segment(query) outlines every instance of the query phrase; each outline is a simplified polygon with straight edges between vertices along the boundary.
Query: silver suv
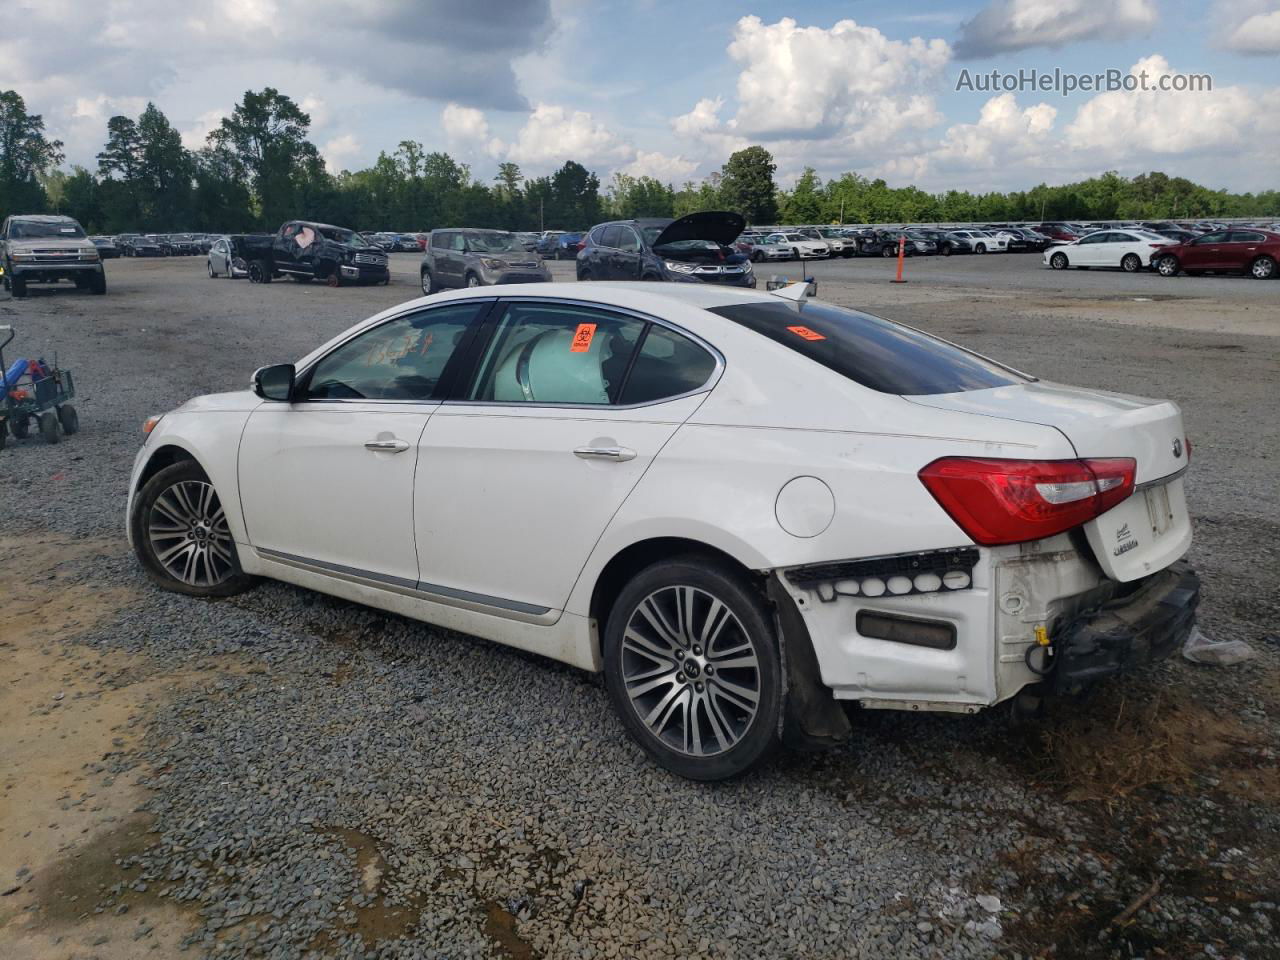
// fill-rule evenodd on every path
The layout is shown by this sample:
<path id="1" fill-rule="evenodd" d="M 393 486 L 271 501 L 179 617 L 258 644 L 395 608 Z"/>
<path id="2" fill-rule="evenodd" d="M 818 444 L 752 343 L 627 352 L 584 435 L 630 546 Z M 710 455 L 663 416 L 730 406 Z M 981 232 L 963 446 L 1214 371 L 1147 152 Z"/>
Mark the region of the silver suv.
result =
<path id="1" fill-rule="evenodd" d="M 538 255 L 525 249 L 524 243 L 514 234 L 503 231 L 475 229 L 438 229 L 431 232 L 420 268 L 421 287 L 424 293 L 429 294 L 448 288 L 551 281 L 550 271 Z"/>
<path id="2" fill-rule="evenodd" d="M 5 219 L 0 230 L 0 268 L 3 272 L 3 283 L 15 298 L 26 297 L 28 283 L 52 283 L 62 280 L 72 280 L 77 287 L 100 295 L 106 292 L 105 274 L 98 248 L 89 240 L 80 224 L 70 217 L 51 215 L 14 215 Z"/>

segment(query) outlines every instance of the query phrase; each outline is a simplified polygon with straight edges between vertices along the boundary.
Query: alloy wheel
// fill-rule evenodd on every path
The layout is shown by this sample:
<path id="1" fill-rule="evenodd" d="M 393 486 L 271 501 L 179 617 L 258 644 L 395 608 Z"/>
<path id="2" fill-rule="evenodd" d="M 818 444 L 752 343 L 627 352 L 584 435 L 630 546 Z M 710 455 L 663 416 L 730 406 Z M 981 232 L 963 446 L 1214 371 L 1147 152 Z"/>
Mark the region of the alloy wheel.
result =
<path id="1" fill-rule="evenodd" d="M 1265 257 L 1261 257 L 1252 263 L 1251 272 L 1253 277 L 1259 279 L 1267 279 L 1271 277 L 1275 271 L 1276 262 Z"/>
<path id="2" fill-rule="evenodd" d="M 629 704 L 650 734 L 666 746 L 688 756 L 703 758 L 722 754 L 738 743 L 750 728 L 758 712 L 762 690 L 761 668 L 755 644 L 736 615 L 714 595 L 690 585 L 664 587 L 648 595 L 632 612 L 622 639 L 622 676 Z"/>
<path id="3" fill-rule="evenodd" d="M 147 535 L 156 559 L 174 579 L 190 586 L 207 587 L 223 583 L 235 573 L 232 541 L 226 517 L 212 484 L 197 480 L 184 480 L 169 486 L 156 498 L 147 521 Z"/>

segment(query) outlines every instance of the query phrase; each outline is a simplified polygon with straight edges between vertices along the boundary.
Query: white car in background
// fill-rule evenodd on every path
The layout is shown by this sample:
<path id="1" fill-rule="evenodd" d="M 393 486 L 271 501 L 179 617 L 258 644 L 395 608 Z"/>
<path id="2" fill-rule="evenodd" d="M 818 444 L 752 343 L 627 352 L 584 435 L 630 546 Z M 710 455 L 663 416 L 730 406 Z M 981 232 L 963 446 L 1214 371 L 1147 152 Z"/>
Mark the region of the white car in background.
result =
<path id="1" fill-rule="evenodd" d="M 993 252 L 1008 252 L 1008 236 L 1002 237 L 996 234 L 981 230 L 973 229 L 962 229 L 948 232 L 967 238 L 971 242 L 973 252 L 979 254 Z"/>
<path id="2" fill-rule="evenodd" d="M 749 235 L 744 233 L 743 238 L 752 244 L 752 249 L 749 255 L 752 262 L 777 261 L 786 261 L 792 259 L 792 250 L 790 246 L 773 240 L 768 236 L 755 234 Z"/>
<path id="3" fill-rule="evenodd" d="M 780 244 L 790 249 L 792 257 L 796 259 L 812 259 L 825 258 L 831 255 L 830 247 L 827 242 L 813 239 L 800 233 L 788 232 L 777 232 L 771 234 L 766 238 L 766 242 Z"/>
<path id="4" fill-rule="evenodd" d="M 833 744 L 851 731 L 844 707 L 971 713 L 1007 700 L 1019 705 L 1166 657 L 1190 633 L 1199 596 L 1197 576 L 1179 562 L 1192 538 L 1182 479 L 1191 453 L 1176 404 L 1044 382 L 912 328 L 784 291 L 762 293 L 706 284 L 610 283 L 473 288 L 406 302 L 358 324 L 294 363 L 259 368 L 248 391 L 201 396 L 149 422 L 129 483 L 127 534 L 146 574 L 163 588 L 198 597 L 230 596 L 266 576 L 602 672 L 625 729 L 667 770 L 705 781 L 733 776 L 759 763 L 778 743 Z M 501 701 L 519 689 L 492 689 L 494 723 L 501 723 Z"/>
<path id="5" fill-rule="evenodd" d="M 1061 270 L 1071 267 L 1110 267 L 1133 273 L 1151 265 L 1153 257 L 1161 248 L 1176 245 L 1176 241 L 1153 232 L 1134 229 L 1109 229 L 1093 232 L 1074 241 L 1049 247 L 1043 252 L 1043 264 Z"/>

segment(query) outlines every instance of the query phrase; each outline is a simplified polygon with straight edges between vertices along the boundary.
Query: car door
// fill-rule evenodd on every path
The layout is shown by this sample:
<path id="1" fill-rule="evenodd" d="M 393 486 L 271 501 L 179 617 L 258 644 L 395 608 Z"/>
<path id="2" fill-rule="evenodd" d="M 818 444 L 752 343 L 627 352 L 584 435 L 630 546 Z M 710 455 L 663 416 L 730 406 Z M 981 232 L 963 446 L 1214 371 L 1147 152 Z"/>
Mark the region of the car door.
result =
<path id="1" fill-rule="evenodd" d="M 1222 269 L 1223 251 L 1228 235 L 1227 231 L 1217 231 L 1198 238 L 1187 245 L 1181 258 L 1182 269 L 1201 270 Z"/>
<path id="2" fill-rule="evenodd" d="M 1248 268 L 1256 257 L 1266 239 L 1265 235 L 1250 231 L 1243 231 L 1233 230 L 1228 233 L 1227 242 L 1223 251 L 1222 262 L 1225 268 L 1244 270 Z"/>
<path id="3" fill-rule="evenodd" d="M 479 339 L 472 375 L 456 397 L 442 404 L 422 435 L 414 508 L 422 592 L 503 616 L 550 621 L 563 609 L 577 576 L 606 525 L 669 438 L 697 408 L 722 367 L 718 355 L 681 333 L 641 315 L 574 302 L 515 298 L 494 311 Z"/>
<path id="4" fill-rule="evenodd" d="M 642 271 L 642 250 L 639 236 L 634 229 L 626 225 L 621 225 L 616 228 L 618 232 L 615 238 L 615 275 L 613 279 L 626 280 L 639 279 Z"/>
<path id="5" fill-rule="evenodd" d="M 461 241 L 461 235 L 455 232 L 444 232 L 436 235 L 430 246 L 436 281 L 439 286 L 452 287 L 460 287 L 462 280 L 461 255 L 454 250 L 454 244 Z"/>
<path id="6" fill-rule="evenodd" d="M 475 320 L 493 301 L 470 300 L 402 313 L 344 342 L 300 374 L 292 402 L 265 402 L 253 411 L 241 437 L 238 464 L 241 503 L 251 545 L 268 558 L 374 582 L 405 587 L 416 583 L 418 570 L 413 525 L 413 485 L 421 434 L 452 374 L 451 366 Z"/>
<path id="7" fill-rule="evenodd" d="M 215 271 L 222 273 L 231 274 L 230 258 L 227 241 L 223 240 L 218 240 L 211 249 L 210 255 Z"/>

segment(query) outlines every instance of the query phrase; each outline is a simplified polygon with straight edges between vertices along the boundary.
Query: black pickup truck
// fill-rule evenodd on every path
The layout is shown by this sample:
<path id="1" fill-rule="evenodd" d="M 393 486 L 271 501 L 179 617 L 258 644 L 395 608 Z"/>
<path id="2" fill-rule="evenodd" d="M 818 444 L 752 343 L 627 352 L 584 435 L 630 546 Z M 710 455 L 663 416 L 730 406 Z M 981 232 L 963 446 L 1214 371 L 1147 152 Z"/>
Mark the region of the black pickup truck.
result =
<path id="1" fill-rule="evenodd" d="M 275 235 L 237 237 L 251 282 L 268 283 L 274 278 L 289 276 L 300 283 L 321 280 L 334 287 L 347 282 L 389 283 L 390 275 L 386 253 L 366 241 L 360 234 L 342 227 L 305 221 L 291 221 L 284 224 Z"/>

